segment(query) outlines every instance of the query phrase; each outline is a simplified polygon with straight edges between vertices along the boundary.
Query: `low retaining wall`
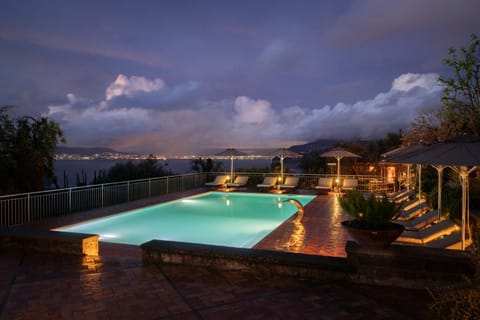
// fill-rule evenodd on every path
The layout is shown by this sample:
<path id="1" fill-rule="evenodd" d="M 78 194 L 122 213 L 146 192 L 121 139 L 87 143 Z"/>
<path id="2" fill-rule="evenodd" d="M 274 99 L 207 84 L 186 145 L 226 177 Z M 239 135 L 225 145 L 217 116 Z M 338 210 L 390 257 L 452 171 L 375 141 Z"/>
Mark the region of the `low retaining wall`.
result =
<path id="1" fill-rule="evenodd" d="M 432 288 L 446 286 L 463 280 L 463 276 L 473 277 L 475 270 L 475 265 L 470 254 L 463 251 L 400 245 L 392 245 L 385 249 L 376 249 L 361 247 L 356 242 L 348 241 L 346 245 L 347 258 L 349 263 L 356 268 L 356 272 L 351 275 L 354 282 L 374 284 L 389 285 L 411 288 Z"/>
<path id="2" fill-rule="evenodd" d="M 5 248 L 16 248 L 24 250 L 29 250 L 41 252 L 57 253 L 79 255 L 98 255 L 98 235 L 55 231 L 36 229 L 6 227 L 8 228 L 0 228 L 0 247 Z"/>
<path id="3" fill-rule="evenodd" d="M 330 257 L 289 253 L 285 252 L 251 249 L 236 248 L 157 240 L 153 240 L 141 245 L 144 264 L 177 264 L 209 267 L 224 270 L 244 271 L 272 275 L 283 275 L 314 279 L 347 279 L 349 274 L 354 269 L 347 263 L 346 259 Z"/>
<path id="4" fill-rule="evenodd" d="M 347 258 L 339 258 L 264 250 L 235 248 L 157 240 L 153 240 L 141 245 L 144 264 L 171 265 L 186 265 L 206 267 L 223 270 L 230 270 L 259 273 L 270 275 L 283 275 L 309 279 L 342 279 L 358 283 L 420 289 L 444 287 L 462 280 L 464 276 L 472 277 L 476 269 L 470 255 L 465 252 L 450 250 L 408 246 L 394 246 L 384 249 L 373 249 L 361 247 L 356 243 L 349 241 L 346 246 Z"/>

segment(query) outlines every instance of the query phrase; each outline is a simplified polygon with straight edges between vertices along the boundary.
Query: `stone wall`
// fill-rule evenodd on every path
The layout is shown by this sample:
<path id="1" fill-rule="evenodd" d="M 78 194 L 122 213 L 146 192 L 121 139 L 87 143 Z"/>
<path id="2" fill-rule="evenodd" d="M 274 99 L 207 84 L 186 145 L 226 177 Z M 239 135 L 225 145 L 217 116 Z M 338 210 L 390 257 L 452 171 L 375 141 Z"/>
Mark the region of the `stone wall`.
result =
<path id="1" fill-rule="evenodd" d="M 348 279 L 348 274 L 354 270 L 345 259 L 339 258 L 264 250 L 226 247 L 156 240 L 153 240 L 141 245 L 144 264 L 177 264 L 209 267 L 217 269 L 250 272 L 261 274 L 294 276 L 299 278 L 318 279 Z"/>
<path id="2" fill-rule="evenodd" d="M 400 245 L 392 245 L 385 249 L 377 249 L 361 247 L 355 242 L 348 241 L 346 245 L 347 258 L 349 263 L 355 268 L 356 272 L 352 274 L 352 281 L 363 283 L 367 283 L 381 285 L 390 285 L 411 288 L 431 288 L 440 287 L 452 284 L 462 280 L 464 276 L 471 277 L 474 275 L 475 267 L 471 256 L 466 252 L 462 251 L 432 248 Z"/>
<path id="3" fill-rule="evenodd" d="M 60 253 L 64 254 L 83 255 L 89 255 L 98 256 L 98 235 L 78 233 L 64 232 L 36 229 L 19 228 L 11 227 L 5 228 L 0 228 L 0 248 L 17 248 L 23 250 L 28 250 L 40 252 Z"/>
<path id="4" fill-rule="evenodd" d="M 476 269 L 469 254 L 459 251 L 408 246 L 394 246 L 384 249 L 372 249 L 359 247 L 357 243 L 349 241 L 346 246 L 347 258 L 339 258 L 264 250 L 235 248 L 155 240 L 142 244 L 143 260 L 145 265 L 150 264 L 164 265 L 177 264 L 207 267 L 217 269 L 259 273 L 266 273 L 270 275 L 280 275 L 314 279 L 341 279 L 359 283 L 421 289 L 447 286 L 462 280 L 464 276 L 472 276 Z"/>

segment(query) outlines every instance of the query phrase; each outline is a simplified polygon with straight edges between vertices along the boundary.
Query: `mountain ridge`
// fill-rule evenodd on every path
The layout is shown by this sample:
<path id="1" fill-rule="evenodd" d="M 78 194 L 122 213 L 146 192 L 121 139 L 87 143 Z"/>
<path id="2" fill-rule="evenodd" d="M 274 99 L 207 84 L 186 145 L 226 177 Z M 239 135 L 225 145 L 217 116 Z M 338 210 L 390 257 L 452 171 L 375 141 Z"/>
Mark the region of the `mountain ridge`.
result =
<path id="1" fill-rule="evenodd" d="M 110 148 L 104 147 L 74 147 L 60 146 L 56 148 L 56 153 L 78 154 L 85 155 L 90 155 L 104 153 L 130 154 L 125 152 L 120 152 Z"/>

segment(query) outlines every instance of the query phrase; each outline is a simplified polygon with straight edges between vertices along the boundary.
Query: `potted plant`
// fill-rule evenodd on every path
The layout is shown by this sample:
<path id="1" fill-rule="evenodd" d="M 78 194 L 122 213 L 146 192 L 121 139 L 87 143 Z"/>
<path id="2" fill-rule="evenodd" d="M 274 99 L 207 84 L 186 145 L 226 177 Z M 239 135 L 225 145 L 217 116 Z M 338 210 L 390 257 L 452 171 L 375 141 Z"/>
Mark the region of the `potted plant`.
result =
<path id="1" fill-rule="evenodd" d="M 404 230 L 404 226 L 390 221 L 399 214 L 401 209 L 401 205 L 394 202 L 389 201 L 385 194 L 379 198 L 374 194 L 370 194 L 366 196 L 362 193 L 356 190 L 351 190 L 346 193 L 345 197 L 339 198 L 339 203 L 342 209 L 355 219 L 343 221 L 342 224 L 353 238 L 363 246 L 378 247 L 386 247 L 398 237 Z"/>

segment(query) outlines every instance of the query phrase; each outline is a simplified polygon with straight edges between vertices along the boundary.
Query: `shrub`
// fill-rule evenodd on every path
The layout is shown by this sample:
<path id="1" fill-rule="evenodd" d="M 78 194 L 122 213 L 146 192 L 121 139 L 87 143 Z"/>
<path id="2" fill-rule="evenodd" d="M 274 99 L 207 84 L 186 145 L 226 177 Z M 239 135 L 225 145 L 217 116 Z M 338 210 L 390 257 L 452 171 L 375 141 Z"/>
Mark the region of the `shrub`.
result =
<path id="1" fill-rule="evenodd" d="M 385 194 L 379 197 L 372 193 L 365 197 L 364 194 L 356 190 L 348 191 L 347 192 L 345 197 L 339 199 L 339 203 L 343 210 L 358 221 L 359 225 L 365 228 L 374 228 L 387 223 L 400 212 L 401 205 L 388 200 Z"/>
<path id="2" fill-rule="evenodd" d="M 479 231 L 476 236 L 476 240 L 472 248 L 472 257 L 474 260 L 476 267 L 476 273 L 473 279 L 465 277 L 463 282 L 462 282 L 457 285 L 441 289 L 436 292 L 429 291 L 433 299 L 433 302 L 430 307 L 432 318 L 441 320 L 445 319 L 452 320 L 459 320 L 480 319 L 480 235 Z"/>

